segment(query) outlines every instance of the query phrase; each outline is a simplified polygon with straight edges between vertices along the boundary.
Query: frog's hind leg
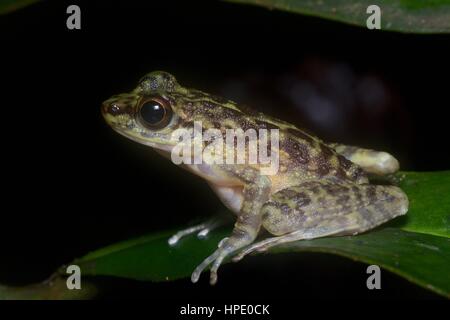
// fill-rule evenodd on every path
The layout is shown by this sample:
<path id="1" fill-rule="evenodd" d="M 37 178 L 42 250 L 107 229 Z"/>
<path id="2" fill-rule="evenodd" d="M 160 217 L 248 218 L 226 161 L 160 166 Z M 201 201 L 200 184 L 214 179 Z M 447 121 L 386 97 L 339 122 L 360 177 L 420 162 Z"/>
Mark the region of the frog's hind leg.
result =
<path id="1" fill-rule="evenodd" d="M 179 231 L 169 238 L 168 241 L 169 245 L 173 246 L 177 244 L 179 240 L 183 238 L 192 234 L 197 233 L 197 237 L 201 239 L 206 238 L 209 233 L 213 230 L 218 228 L 226 224 L 228 220 L 224 217 L 215 217 L 205 222 Z"/>
<path id="2" fill-rule="evenodd" d="M 312 229 L 306 232 L 304 230 L 300 230 L 281 236 L 268 238 L 261 241 L 253 244 L 249 246 L 240 252 L 235 256 L 232 259 L 233 262 L 238 262 L 247 255 L 253 252 L 264 252 L 270 248 L 281 244 L 286 243 L 302 240 L 312 239 L 320 237 L 323 237 L 335 234 L 336 230 L 330 230 L 326 228 L 318 228 L 316 229 Z"/>
<path id="3" fill-rule="evenodd" d="M 378 151 L 351 146 L 344 145 L 333 143 L 329 144 L 335 151 L 354 163 L 358 165 L 365 171 L 370 174 L 381 175 L 386 175 L 394 173 L 399 170 L 399 163 L 393 156 L 386 152 Z"/>
<path id="4" fill-rule="evenodd" d="M 408 200 L 403 191 L 394 186 L 387 186 L 363 184 L 356 184 L 345 182 L 338 183 L 326 181 L 309 181 L 297 186 L 288 188 L 275 193 L 271 198 L 262 208 L 262 223 L 264 228 L 271 233 L 278 236 L 263 240 L 248 247 L 235 256 L 233 260 L 238 261 L 248 254 L 255 251 L 263 251 L 280 244 L 299 240 L 310 239 L 334 235 L 354 235 L 366 231 L 407 212 L 408 206 Z"/>

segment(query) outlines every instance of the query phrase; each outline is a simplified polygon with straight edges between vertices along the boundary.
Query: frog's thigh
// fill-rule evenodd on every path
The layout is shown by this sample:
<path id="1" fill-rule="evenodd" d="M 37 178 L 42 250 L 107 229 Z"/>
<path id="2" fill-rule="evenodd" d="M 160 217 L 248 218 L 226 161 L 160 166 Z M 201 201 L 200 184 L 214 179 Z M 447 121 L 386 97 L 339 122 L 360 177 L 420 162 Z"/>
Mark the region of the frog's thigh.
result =
<path id="1" fill-rule="evenodd" d="M 372 174 L 381 175 L 392 174 L 399 170 L 399 163 L 393 156 L 386 152 L 378 151 L 351 146 L 336 144 L 330 144 L 331 147 L 335 149 L 335 151 L 354 163 L 358 165 L 365 171 Z"/>
<path id="2" fill-rule="evenodd" d="M 270 200 L 264 204 L 261 210 L 263 227 L 274 235 L 282 235 L 303 229 L 303 238 L 314 238 L 329 235 L 356 234 L 375 227 L 395 217 L 406 213 L 408 206 L 408 199 L 401 189 L 393 186 L 384 186 L 364 184 L 360 185 L 347 182 L 336 183 L 326 180 L 305 182 L 297 186 L 288 188 L 273 194 Z"/>
<path id="3" fill-rule="evenodd" d="M 282 236 L 269 238 L 251 245 L 234 257 L 233 261 L 237 261 L 253 251 L 264 251 L 271 247 L 284 243 L 333 235 L 341 235 L 356 234 L 375 227 L 397 216 L 405 214 L 408 208 L 408 200 L 406 196 L 399 188 L 392 186 L 358 185 L 349 183 L 334 183 L 327 181 L 310 181 L 297 186 L 285 189 L 274 194 L 271 199 L 263 206 L 262 211 L 263 227 L 273 234 Z"/>

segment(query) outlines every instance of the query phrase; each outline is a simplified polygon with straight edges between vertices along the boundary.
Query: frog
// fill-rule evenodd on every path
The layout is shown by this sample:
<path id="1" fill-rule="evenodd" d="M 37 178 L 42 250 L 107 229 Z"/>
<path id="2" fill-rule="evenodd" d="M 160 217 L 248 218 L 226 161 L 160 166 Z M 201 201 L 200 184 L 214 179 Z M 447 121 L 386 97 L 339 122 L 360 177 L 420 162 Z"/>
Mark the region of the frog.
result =
<path id="1" fill-rule="evenodd" d="M 408 197 L 398 186 L 386 184 L 375 184 L 368 179 L 373 176 L 390 176 L 399 170 L 399 161 L 389 153 L 332 142 L 326 142 L 298 126 L 254 110 L 230 100 L 180 85 L 174 75 L 164 71 L 153 71 L 142 77 L 132 91 L 115 95 L 103 102 L 101 106 L 101 114 L 108 125 L 120 135 L 169 157 L 179 140 L 173 138 L 173 133 L 180 129 L 191 130 L 196 122 L 201 122 L 204 129 L 215 129 L 224 134 L 229 129 L 266 129 L 277 130 L 279 142 L 277 152 L 279 159 L 279 168 L 275 175 L 262 174 L 259 163 L 182 163 L 184 168 L 205 180 L 225 206 L 231 210 L 234 224 L 230 234 L 219 242 L 217 248 L 194 269 L 190 278 L 193 283 L 198 281 L 202 272 L 209 268 L 211 285 L 216 284 L 218 270 L 225 260 L 239 261 L 250 253 L 263 252 L 271 248 L 292 242 L 334 236 L 355 236 L 373 229 L 395 218 L 406 214 L 409 206 Z M 181 230 L 168 239 L 168 245 L 176 246 L 182 238 L 195 234 L 200 238 L 206 238 L 210 231 L 222 224 L 212 220 Z M 265 233 L 270 235 L 264 238 L 259 237 Z"/>

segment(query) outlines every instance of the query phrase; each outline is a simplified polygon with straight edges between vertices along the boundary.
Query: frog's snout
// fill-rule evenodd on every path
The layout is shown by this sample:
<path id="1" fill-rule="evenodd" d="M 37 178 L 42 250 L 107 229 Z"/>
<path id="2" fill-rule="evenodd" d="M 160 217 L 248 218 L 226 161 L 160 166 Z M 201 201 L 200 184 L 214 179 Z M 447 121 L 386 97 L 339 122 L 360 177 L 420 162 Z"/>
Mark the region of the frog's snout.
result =
<path id="1" fill-rule="evenodd" d="M 122 114 L 134 115 L 134 107 L 136 103 L 137 99 L 133 96 L 127 95 L 118 95 L 120 96 L 115 96 L 103 102 L 101 107 L 101 111 L 104 116 L 109 115 L 115 117 Z"/>
<path id="2" fill-rule="evenodd" d="M 101 111 L 103 115 L 109 114 L 110 113 L 111 103 L 107 101 L 104 101 L 101 106 Z"/>
<path id="3" fill-rule="evenodd" d="M 102 105 L 101 110 L 103 115 L 107 115 L 116 116 L 120 114 L 124 113 L 124 107 L 119 104 L 119 103 L 109 100 L 108 100 L 102 103 Z"/>

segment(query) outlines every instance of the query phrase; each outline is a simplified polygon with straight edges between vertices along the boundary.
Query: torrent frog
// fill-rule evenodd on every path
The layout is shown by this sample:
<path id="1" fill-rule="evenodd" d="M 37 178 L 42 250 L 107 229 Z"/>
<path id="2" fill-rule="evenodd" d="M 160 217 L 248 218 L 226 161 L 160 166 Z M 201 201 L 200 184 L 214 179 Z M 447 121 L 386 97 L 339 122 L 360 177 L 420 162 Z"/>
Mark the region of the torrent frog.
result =
<path id="1" fill-rule="evenodd" d="M 191 280 L 197 282 L 203 270 L 210 267 L 210 281 L 213 285 L 217 280 L 217 271 L 224 259 L 231 256 L 236 261 L 255 251 L 263 251 L 283 243 L 328 236 L 354 235 L 367 231 L 408 211 L 408 199 L 404 192 L 396 186 L 370 184 L 368 175 L 389 175 L 399 170 L 399 162 L 389 153 L 334 143 L 327 143 L 291 124 L 248 109 L 234 102 L 197 90 L 181 86 L 171 74 L 161 71 L 154 71 L 144 76 L 131 92 L 113 96 L 103 103 L 101 109 L 104 119 L 117 133 L 166 155 L 171 155 L 180 138 L 174 139 L 173 134 L 177 129 L 186 129 L 193 134 L 195 123 L 202 123 L 202 130 L 213 129 L 220 135 L 224 135 L 231 129 L 277 130 L 277 144 L 271 144 L 271 151 L 278 156 L 278 169 L 275 174 L 262 174 L 260 164 L 234 161 L 220 163 L 200 162 L 183 163 L 184 167 L 205 180 L 221 200 L 236 216 L 234 227 L 230 235 L 218 244 L 218 248 L 193 271 Z M 204 236 L 219 223 L 209 222 L 180 231 L 169 239 L 169 244 L 174 245 L 183 237 L 193 233 Z M 257 237 L 263 228 L 273 236 L 257 241 Z M 207 148 L 209 142 L 203 141 L 197 146 L 201 150 Z M 249 148 L 245 148 L 245 160 L 249 158 Z"/>

